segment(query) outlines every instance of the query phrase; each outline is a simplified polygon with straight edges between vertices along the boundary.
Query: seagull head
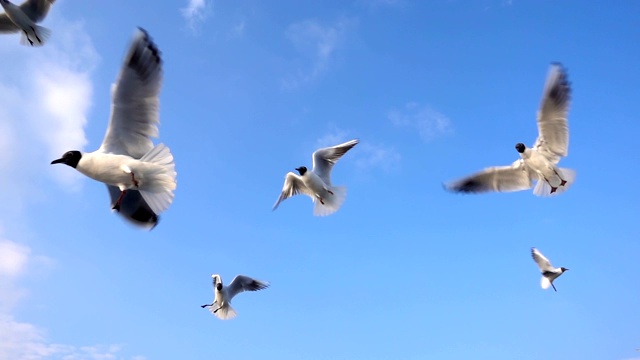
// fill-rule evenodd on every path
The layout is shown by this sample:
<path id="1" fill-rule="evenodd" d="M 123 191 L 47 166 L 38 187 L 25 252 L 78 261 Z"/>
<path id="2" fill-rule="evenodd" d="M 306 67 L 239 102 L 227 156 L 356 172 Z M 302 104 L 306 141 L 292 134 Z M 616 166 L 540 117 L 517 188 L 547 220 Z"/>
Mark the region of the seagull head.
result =
<path id="1" fill-rule="evenodd" d="M 560 268 L 561 272 L 565 272 L 565 271 L 569 270 L 569 269 L 562 267 Z"/>
<path id="2" fill-rule="evenodd" d="M 294 169 L 297 170 L 299 172 L 300 176 L 305 176 L 303 175 L 307 172 L 307 168 L 305 166 L 301 166 L 301 167 Z"/>
<path id="3" fill-rule="evenodd" d="M 52 161 L 51 164 L 57 164 L 62 163 L 72 167 L 75 168 L 78 164 L 83 154 L 79 151 L 73 150 L 75 151 L 69 151 L 67 152 L 60 158 Z M 6 1 L 4 0 L 0 0 L 1 1 Z"/>
<path id="4" fill-rule="evenodd" d="M 221 283 L 217 283 L 216 285 L 216 289 L 219 291 L 221 291 L 223 287 L 223 284 Z"/>
<path id="5" fill-rule="evenodd" d="M 515 147 L 519 154 L 520 153 L 524 153 L 524 152 L 526 148 L 526 146 L 522 143 L 517 143 L 515 146 Z"/>

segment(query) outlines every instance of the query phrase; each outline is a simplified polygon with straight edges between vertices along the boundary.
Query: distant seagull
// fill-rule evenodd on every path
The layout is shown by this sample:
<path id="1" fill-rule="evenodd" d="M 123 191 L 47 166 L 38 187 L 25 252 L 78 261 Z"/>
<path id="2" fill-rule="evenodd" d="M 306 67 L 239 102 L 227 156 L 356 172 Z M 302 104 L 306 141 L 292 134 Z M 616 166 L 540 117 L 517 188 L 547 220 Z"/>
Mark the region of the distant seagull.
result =
<path id="1" fill-rule="evenodd" d="M 117 81 L 112 87 L 112 96 L 111 119 L 103 143 L 99 149 L 90 153 L 75 151 L 66 152 L 60 159 L 54 160 L 51 164 L 63 163 L 76 169 L 88 177 L 107 184 L 110 193 L 112 207 L 128 220 L 143 227 L 154 227 L 158 222 L 158 214 L 167 209 L 173 201 L 176 184 L 176 175 L 173 157 L 168 147 L 161 143 L 154 147 L 150 137 L 158 137 L 159 111 L 159 95 L 162 78 L 162 62 L 159 51 L 145 30 L 139 28 L 135 34 Z"/>
<path id="2" fill-rule="evenodd" d="M 575 170 L 557 167 L 560 158 L 568 155 L 569 134 L 567 120 L 567 116 L 571 91 L 566 72 L 562 65 L 556 63 L 551 65 L 543 93 L 541 106 L 537 116 L 539 135 L 533 148 L 528 148 L 522 143 L 518 143 L 515 147 L 521 158 L 509 166 L 491 167 L 445 186 L 448 190 L 465 193 L 479 193 L 492 191 L 507 192 L 531 189 L 533 179 L 538 181 L 533 193 L 538 196 L 549 196 L 553 194 L 558 194 L 568 189 L 575 179 Z"/>
<path id="3" fill-rule="evenodd" d="M 211 313 L 223 320 L 228 320 L 234 318 L 237 314 L 231 306 L 231 300 L 238 294 L 244 291 L 257 291 L 267 288 L 270 284 L 267 282 L 253 279 L 243 275 L 237 275 L 229 285 L 224 287 L 220 275 L 214 274 L 212 275 L 215 297 L 213 303 L 209 304 L 201 305 L 202 308 L 210 307 Z"/>
<path id="4" fill-rule="evenodd" d="M 56 0 L 27 0 L 19 6 L 15 5 L 7 0 L 0 0 L 0 5 L 4 8 L 5 13 L 0 15 L 0 33 L 13 33 L 22 31 L 21 43 L 26 45 L 37 46 L 43 45 L 50 35 L 51 31 L 44 27 L 35 24 L 41 22 L 46 16 L 51 5 Z"/>
<path id="5" fill-rule="evenodd" d="M 531 254 L 534 260 L 537 264 L 542 274 L 541 283 L 541 287 L 546 290 L 551 285 L 555 291 L 557 291 L 554 285 L 553 286 L 553 281 L 561 275 L 568 269 L 563 267 L 557 268 L 553 267 L 548 259 L 534 247 L 531 250 Z"/>
<path id="6" fill-rule="evenodd" d="M 312 156 L 313 162 L 313 169 L 310 171 L 304 166 L 294 169 L 299 172 L 300 176 L 292 172 L 287 173 L 281 195 L 273 206 L 274 211 L 282 201 L 298 194 L 304 194 L 310 196 L 315 203 L 314 210 L 314 215 L 319 216 L 324 216 L 329 215 L 335 212 L 340 208 L 346 197 L 346 187 L 342 186 L 332 186 L 330 176 L 332 168 L 339 159 L 349 150 L 358 144 L 359 140 L 355 139 L 332 147 L 322 148 L 315 151 Z"/>

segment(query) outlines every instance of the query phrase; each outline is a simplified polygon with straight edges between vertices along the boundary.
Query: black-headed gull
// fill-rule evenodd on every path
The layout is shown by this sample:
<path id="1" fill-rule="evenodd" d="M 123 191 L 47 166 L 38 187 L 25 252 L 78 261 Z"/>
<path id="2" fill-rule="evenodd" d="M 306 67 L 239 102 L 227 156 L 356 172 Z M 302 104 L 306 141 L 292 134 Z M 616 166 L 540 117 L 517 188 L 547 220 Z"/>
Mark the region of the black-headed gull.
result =
<path id="1" fill-rule="evenodd" d="M 335 212 L 340 208 L 346 197 L 346 187 L 342 186 L 332 186 L 330 177 L 331 171 L 336 162 L 349 150 L 358 144 L 359 140 L 355 139 L 344 143 L 330 147 L 318 149 L 312 154 L 313 168 L 310 172 L 304 165 L 296 169 L 300 175 L 290 172 L 286 174 L 284 185 L 281 194 L 273 207 L 274 211 L 282 201 L 298 194 L 304 194 L 310 196 L 315 203 L 314 210 L 314 215 L 319 216 L 324 216 L 329 215 Z"/>
<path id="2" fill-rule="evenodd" d="M 211 313 L 223 320 L 228 320 L 234 318 L 237 314 L 231 306 L 231 300 L 238 294 L 244 291 L 257 291 L 269 287 L 269 283 L 251 278 L 243 275 L 237 275 L 228 286 L 223 286 L 223 285 L 220 275 L 214 274 L 212 276 L 215 297 L 213 303 L 201 305 L 202 308 L 210 307 Z"/>
<path id="3" fill-rule="evenodd" d="M 554 285 L 553 286 L 553 281 L 561 275 L 568 269 L 563 267 L 558 268 L 554 268 L 551 264 L 549 260 L 538 250 L 535 247 L 531 249 L 531 253 L 532 257 L 537 264 L 542 274 L 541 283 L 541 287 L 544 289 L 548 289 L 549 285 L 553 287 L 554 291 L 557 291 Z"/>
<path id="4" fill-rule="evenodd" d="M 51 5 L 56 0 L 28 0 L 18 6 L 7 0 L 0 0 L 0 5 L 4 8 L 5 13 L 0 15 L 0 33 L 13 33 L 22 31 L 21 43 L 26 45 L 37 46 L 42 46 L 51 33 L 49 29 L 35 24 L 41 22 L 46 16 Z"/>
<path id="5" fill-rule="evenodd" d="M 176 175 L 173 157 L 168 147 L 161 143 L 154 147 L 150 137 L 158 137 L 159 111 L 159 95 L 162 79 L 162 62 L 159 51 L 145 30 L 139 28 L 135 34 L 117 81 L 112 88 L 112 98 L 111 119 L 101 147 L 96 151 L 88 153 L 77 151 L 66 152 L 60 159 L 54 160 L 51 164 L 63 163 L 74 168 L 88 177 L 107 184 L 110 193 L 112 208 L 118 211 L 122 216 L 136 224 L 147 227 L 154 227 L 158 220 L 157 215 L 169 207 L 174 197 L 173 191 L 176 187 Z"/>
<path id="6" fill-rule="evenodd" d="M 465 193 L 477 193 L 493 191 L 502 192 L 509 192 L 530 189 L 533 181 L 538 180 L 533 192 L 538 196 L 548 196 L 561 193 L 570 187 L 575 178 L 575 170 L 557 167 L 560 158 L 568 156 L 569 133 L 567 119 L 571 90 L 566 71 L 561 64 L 555 63 L 551 65 L 543 93 L 541 105 L 537 115 L 537 120 L 539 135 L 533 148 L 528 148 L 522 143 L 518 143 L 515 147 L 521 158 L 509 166 L 491 167 L 472 175 L 449 184 L 445 186 L 448 190 Z"/>

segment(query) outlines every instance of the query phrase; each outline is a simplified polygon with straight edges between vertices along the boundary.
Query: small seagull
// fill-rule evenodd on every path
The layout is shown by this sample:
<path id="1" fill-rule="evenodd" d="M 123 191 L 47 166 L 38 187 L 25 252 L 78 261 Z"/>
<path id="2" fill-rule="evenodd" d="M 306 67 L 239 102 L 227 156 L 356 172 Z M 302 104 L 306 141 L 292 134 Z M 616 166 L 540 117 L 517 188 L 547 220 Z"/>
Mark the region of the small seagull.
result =
<path id="1" fill-rule="evenodd" d="M 112 209 L 116 210 L 126 219 L 137 225 L 152 228 L 158 223 L 158 214 L 166 210 L 173 201 L 176 184 L 176 176 L 174 160 L 169 148 L 160 143 L 154 147 L 150 137 L 158 137 L 159 109 L 159 96 L 162 79 L 162 62 L 159 51 L 145 30 L 139 28 L 135 34 L 117 81 L 112 87 L 112 96 L 111 119 L 101 147 L 94 152 L 84 153 L 76 150 L 67 152 L 59 159 L 52 161 L 51 165 L 61 163 L 72 167 L 90 178 L 107 184 L 111 199 Z"/>
<path id="2" fill-rule="evenodd" d="M 0 33 L 13 33 L 22 31 L 21 43 L 25 45 L 38 46 L 42 46 L 50 35 L 51 31 L 44 27 L 35 24 L 41 22 L 46 16 L 51 5 L 56 0 L 28 0 L 18 6 L 7 0 L 0 0 L 0 5 L 4 8 L 5 13 L 0 15 Z"/>
<path id="3" fill-rule="evenodd" d="M 557 268 L 553 267 L 548 259 L 534 247 L 531 249 L 531 253 L 532 257 L 539 267 L 542 274 L 541 283 L 541 287 L 546 290 L 551 285 L 556 292 L 558 291 L 553 284 L 553 281 L 569 269 L 563 267 Z"/>
<path id="4" fill-rule="evenodd" d="M 515 147 L 521 158 L 509 166 L 491 167 L 445 186 L 446 190 L 465 193 L 479 193 L 492 191 L 501 192 L 519 191 L 529 189 L 533 186 L 532 181 L 538 180 L 533 192 L 538 196 L 548 196 L 561 193 L 569 188 L 575 179 L 575 170 L 557 167 L 560 158 L 568 156 L 569 133 L 567 119 L 571 90 L 566 71 L 561 64 L 555 63 L 551 65 L 543 93 L 541 105 L 537 115 L 539 135 L 533 148 L 528 148 L 522 143 L 517 143 Z"/>
<path id="5" fill-rule="evenodd" d="M 314 215 L 319 216 L 324 216 L 329 215 L 335 212 L 340 208 L 346 197 L 346 187 L 342 186 L 332 186 L 330 176 L 331 171 L 336 162 L 349 150 L 358 144 L 359 140 L 355 139 L 344 143 L 330 147 L 318 149 L 312 154 L 313 164 L 313 169 L 310 171 L 304 166 L 296 168 L 300 175 L 290 172 L 287 173 L 281 195 L 273 206 L 274 211 L 282 201 L 298 194 L 304 194 L 310 196 L 315 203 L 314 210 Z"/>
<path id="6" fill-rule="evenodd" d="M 201 305 L 202 308 L 210 307 L 211 313 L 223 320 L 228 320 L 234 318 L 237 314 L 231 306 L 231 300 L 238 294 L 244 291 L 256 291 L 264 289 L 271 285 L 267 282 L 253 279 L 243 275 L 237 275 L 229 285 L 224 287 L 220 275 L 214 274 L 212 275 L 215 297 L 213 303 Z"/>

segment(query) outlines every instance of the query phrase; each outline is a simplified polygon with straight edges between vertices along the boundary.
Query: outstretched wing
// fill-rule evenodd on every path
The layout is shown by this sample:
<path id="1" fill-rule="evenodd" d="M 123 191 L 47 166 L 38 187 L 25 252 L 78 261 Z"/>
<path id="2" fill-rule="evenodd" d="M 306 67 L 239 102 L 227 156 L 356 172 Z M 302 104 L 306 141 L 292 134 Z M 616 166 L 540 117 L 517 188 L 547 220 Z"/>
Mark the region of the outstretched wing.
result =
<path id="1" fill-rule="evenodd" d="M 464 178 L 445 185 L 445 188 L 450 191 L 464 193 L 481 193 L 493 191 L 498 192 L 510 192 L 524 190 L 528 189 L 532 187 L 532 181 L 531 174 L 523 166 L 521 160 L 518 160 L 510 166 L 491 167 Z"/>
<path id="2" fill-rule="evenodd" d="M 274 210 L 278 207 L 281 202 L 295 195 L 300 194 L 305 194 L 313 198 L 314 194 L 306 187 L 301 177 L 296 174 L 292 172 L 288 172 L 285 178 L 284 186 L 280 195 L 273 207 L 272 210 Z"/>
<path id="3" fill-rule="evenodd" d="M 152 210 L 143 198 L 139 191 L 131 189 L 126 191 L 126 193 L 121 200 L 118 214 L 133 224 L 151 230 L 157 225 L 159 218 Z M 107 185 L 111 201 L 111 206 L 114 206 L 121 193 L 119 188 L 111 185 Z"/>
<path id="4" fill-rule="evenodd" d="M 55 0 L 29 0 L 20 5 L 20 9 L 35 23 L 42 21 L 46 16 L 49 11 L 51 4 L 55 2 Z"/>
<path id="5" fill-rule="evenodd" d="M 540 108 L 538 112 L 537 119 L 539 134 L 534 146 L 537 150 L 543 154 L 552 162 L 558 163 L 560 157 L 564 157 L 568 155 L 569 134 L 567 117 L 570 101 L 571 89 L 566 71 L 561 64 L 552 64 L 549 71 L 544 89 Z"/>
<path id="6" fill-rule="evenodd" d="M 355 139 L 332 147 L 322 148 L 315 151 L 312 156 L 313 162 L 313 172 L 319 176 L 327 185 L 331 185 L 330 175 L 333 165 L 349 150 L 359 143 L 359 139 Z"/>
<path id="7" fill-rule="evenodd" d="M 244 291 L 256 291 L 261 290 L 267 288 L 270 284 L 266 282 L 258 280 L 242 275 L 238 275 L 232 281 L 227 288 L 229 299 Z"/>
<path id="8" fill-rule="evenodd" d="M 531 253 L 532 257 L 539 267 L 541 272 L 543 273 L 549 271 L 553 271 L 554 269 L 549 260 L 538 250 L 535 247 L 531 249 Z"/>
<path id="9" fill-rule="evenodd" d="M 145 30 L 138 28 L 125 58 L 123 66 L 116 82 L 112 87 L 112 105 L 110 122 L 100 150 L 106 153 L 124 154 L 139 159 L 153 147 L 151 137 L 158 137 L 159 111 L 159 96 L 162 79 L 162 62 L 159 51 Z"/>

